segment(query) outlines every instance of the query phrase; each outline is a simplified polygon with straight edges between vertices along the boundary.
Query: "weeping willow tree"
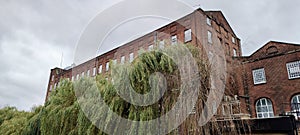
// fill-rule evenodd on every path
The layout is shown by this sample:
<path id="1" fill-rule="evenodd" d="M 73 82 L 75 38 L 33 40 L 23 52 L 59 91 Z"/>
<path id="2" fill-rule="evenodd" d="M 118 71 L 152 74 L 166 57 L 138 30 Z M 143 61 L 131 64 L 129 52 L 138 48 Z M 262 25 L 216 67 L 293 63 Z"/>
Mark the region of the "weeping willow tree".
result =
<path id="1" fill-rule="evenodd" d="M 99 75 L 95 78 L 83 78 L 77 81 L 73 82 L 66 80 L 61 80 L 60 86 L 52 92 L 48 101 L 42 106 L 35 109 L 30 113 L 22 112 L 15 114 L 14 108 L 8 108 L 0 111 L 0 134 L 17 134 L 30 135 L 34 134 L 51 135 L 74 135 L 76 134 L 105 135 L 96 125 L 101 125 L 106 129 L 110 130 L 110 133 L 118 133 L 123 125 L 109 113 L 108 114 L 104 106 L 96 107 L 100 102 L 96 96 L 101 96 L 106 105 L 119 116 L 134 121 L 147 121 L 159 118 L 170 111 L 176 103 L 180 94 L 185 91 L 182 86 L 182 76 L 181 72 L 185 70 L 190 70 L 188 65 L 179 68 L 176 62 L 170 57 L 160 50 L 141 53 L 133 62 L 121 65 L 113 65 L 111 74 Z M 220 126 L 217 121 L 211 121 L 203 126 L 199 126 L 198 121 L 200 112 L 203 110 L 207 96 L 210 90 L 210 65 L 205 58 L 205 54 L 201 54 L 199 50 L 191 45 L 185 45 L 189 50 L 194 58 L 197 69 L 198 69 L 196 74 L 200 76 L 198 96 L 195 106 L 196 113 L 192 114 L 176 129 L 168 134 L 223 134 L 225 131 L 224 126 Z M 147 128 L 137 123 L 131 125 L 127 125 L 129 128 L 121 132 L 124 134 L 144 134 L 147 130 L 149 134 L 155 134 L 156 125 L 148 125 Z M 157 97 L 161 97 L 158 101 L 150 105 L 140 106 L 129 102 L 125 100 L 120 96 L 120 92 L 127 94 L 131 101 L 136 100 L 147 102 L 153 98 Z M 143 99 L 137 99 L 132 92 L 126 92 L 130 88 L 139 94 L 143 95 L 153 91 L 153 95 Z M 177 47 L 167 47 L 165 51 L 178 57 L 182 55 Z M 235 128 L 228 129 L 227 127 L 226 132 L 233 134 L 239 134 Z M 170 127 L 167 124 L 165 131 Z M 124 79 L 125 75 L 129 79 Z M 91 98 L 95 96 L 97 100 Z M 228 124 L 233 124 L 231 120 Z M 164 93 L 160 90 L 165 89 Z"/>
<path id="2" fill-rule="evenodd" d="M 22 133 L 29 117 L 33 115 L 29 112 L 22 111 L 18 111 L 15 107 L 6 107 L 0 110 L 0 134 L 3 135 L 18 135 Z"/>

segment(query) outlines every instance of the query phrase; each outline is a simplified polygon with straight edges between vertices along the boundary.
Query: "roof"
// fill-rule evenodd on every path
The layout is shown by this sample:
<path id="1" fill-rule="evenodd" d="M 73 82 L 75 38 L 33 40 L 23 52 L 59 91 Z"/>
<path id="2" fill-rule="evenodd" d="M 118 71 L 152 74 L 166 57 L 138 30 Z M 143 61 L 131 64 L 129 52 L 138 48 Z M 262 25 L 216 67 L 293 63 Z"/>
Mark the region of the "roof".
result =
<path id="1" fill-rule="evenodd" d="M 223 11 L 205 11 L 205 12 L 208 16 L 213 17 L 211 18 L 215 21 L 227 31 L 231 33 L 236 37 L 236 36 L 228 21 L 227 22 L 226 18 L 222 12 Z"/>
<path id="2" fill-rule="evenodd" d="M 270 41 L 257 50 L 252 54 L 249 56 L 243 58 L 246 58 L 248 60 L 256 60 L 261 59 L 278 56 L 279 55 L 283 55 L 288 53 L 300 51 L 300 44 L 290 43 L 283 42 L 277 41 Z"/>

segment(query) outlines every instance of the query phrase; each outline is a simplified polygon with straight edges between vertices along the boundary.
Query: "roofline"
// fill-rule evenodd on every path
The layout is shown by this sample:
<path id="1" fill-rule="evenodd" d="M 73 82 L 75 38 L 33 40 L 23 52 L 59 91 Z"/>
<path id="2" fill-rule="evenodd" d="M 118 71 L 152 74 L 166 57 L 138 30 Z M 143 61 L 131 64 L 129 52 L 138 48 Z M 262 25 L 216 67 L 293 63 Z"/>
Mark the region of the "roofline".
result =
<path id="1" fill-rule="evenodd" d="M 271 43 L 277 43 L 289 45 L 298 46 L 300 47 L 300 44 L 291 43 L 279 41 L 275 41 L 271 40 L 269 41 L 262 46 L 250 55 L 246 57 L 251 57 L 256 53 L 259 51 L 265 46 Z"/>
<path id="2" fill-rule="evenodd" d="M 230 29 L 233 33 L 236 38 L 238 36 L 236 35 L 234 30 L 233 30 L 231 26 L 227 20 L 225 16 L 221 10 L 208 10 L 203 12 L 207 15 L 206 13 L 212 12 L 216 12 L 221 13 L 222 16 L 229 27 Z M 225 30 L 226 30 L 226 29 L 225 28 Z"/>

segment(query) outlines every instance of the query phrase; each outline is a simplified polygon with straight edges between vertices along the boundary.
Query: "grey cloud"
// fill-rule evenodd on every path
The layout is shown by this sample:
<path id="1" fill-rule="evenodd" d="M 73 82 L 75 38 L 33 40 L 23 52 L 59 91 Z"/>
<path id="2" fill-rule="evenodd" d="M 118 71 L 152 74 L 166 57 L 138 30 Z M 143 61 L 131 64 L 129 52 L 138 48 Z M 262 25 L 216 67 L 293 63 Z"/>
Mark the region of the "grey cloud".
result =
<path id="1" fill-rule="evenodd" d="M 240 1 L 236 0 L 220 1 L 215 0 L 207 1 L 201 0 L 201 4 L 204 9 L 218 9 L 222 10 L 225 15 L 236 33 L 242 40 L 242 48 L 245 55 L 249 55 L 270 40 L 276 40 L 296 43 L 300 43 L 300 39 L 298 38 L 300 34 L 298 22 L 300 21 L 300 16 L 297 15 L 300 11 L 299 7 L 300 3 L 299 1 L 289 0 L 284 1 L 264 0 L 246 0 Z"/>
<path id="2" fill-rule="evenodd" d="M 7 105 L 11 105 L 16 106 L 20 109 L 28 110 L 34 105 L 43 104 L 47 85 L 49 77 L 50 69 L 59 65 L 62 53 L 63 53 L 63 67 L 70 65 L 73 61 L 74 50 L 81 33 L 88 24 L 90 20 L 94 17 L 101 11 L 119 1 L 99 0 L 84 1 L 78 0 L 68 1 L 54 0 L 50 1 L 42 0 L 43 1 L 29 0 L 25 1 L 9 0 L 4 0 L 0 2 L 0 65 L 0 107 Z M 298 25 L 300 18 L 297 14 L 300 13 L 299 5 L 300 1 L 288 0 L 283 1 L 265 0 L 228 0 L 224 1 L 214 0 L 181 0 L 196 8 L 198 5 L 205 10 L 221 10 L 224 14 L 236 33 L 242 40 L 243 54 L 248 55 L 270 40 L 275 40 L 300 43 L 300 25 Z M 148 20 L 148 23 L 143 21 L 137 22 L 140 26 L 134 23 L 128 25 L 112 34 L 111 37 L 122 37 L 115 40 L 114 44 L 119 45 L 141 32 L 144 33 L 150 29 L 156 29 L 151 26 L 155 22 L 157 27 L 166 22 L 160 21 Z M 140 30 L 131 31 L 132 35 L 124 36 L 124 32 L 133 27 Z M 149 27 L 143 27 L 143 25 L 150 25 Z M 111 48 L 104 48 L 108 50 Z"/>

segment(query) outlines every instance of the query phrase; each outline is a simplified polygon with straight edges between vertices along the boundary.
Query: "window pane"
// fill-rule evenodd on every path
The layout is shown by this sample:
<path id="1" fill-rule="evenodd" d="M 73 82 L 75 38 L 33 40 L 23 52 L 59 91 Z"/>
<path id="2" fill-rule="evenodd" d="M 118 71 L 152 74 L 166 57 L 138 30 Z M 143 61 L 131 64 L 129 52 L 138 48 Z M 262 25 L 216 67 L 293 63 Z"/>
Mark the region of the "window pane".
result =
<path id="1" fill-rule="evenodd" d="M 184 32 L 185 36 L 185 42 L 191 41 L 192 39 L 192 34 L 191 29 L 189 29 Z"/>
<path id="2" fill-rule="evenodd" d="M 207 17 L 207 25 L 211 26 L 211 19 Z"/>
<path id="3" fill-rule="evenodd" d="M 253 78 L 254 84 L 259 84 L 266 83 L 266 79 L 265 75 L 264 68 L 260 68 L 262 69 L 257 69 L 252 71 L 253 75 Z"/>
<path id="4" fill-rule="evenodd" d="M 130 53 L 130 61 L 131 63 L 134 59 L 134 54 L 132 53 Z"/>
<path id="5" fill-rule="evenodd" d="M 262 112 L 261 107 L 257 107 L 257 112 Z"/>
<path id="6" fill-rule="evenodd" d="M 289 78 L 290 79 L 300 78 L 300 61 L 295 61 L 297 62 L 291 62 L 286 64 L 287 69 Z"/>
<path id="7" fill-rule="evenodd" d="M 96 74 L 96 67 L 94 67 L 93 70 L 93 76 L 97 75 Z"/>
<path id="8" fill-rule="evenodd" d="M 87 71 L 87 76 L 90 76 L 90 70 Z"/>
<path id="9" fill-rule="evenodd" d="M 125 56 L 122 56 L 121 59 L 121 64 L 124 64 L 125 62 Z"/>
<path id="10" fill-rule="evenodd" d="M 153 45 L 149 45 L 148 48 L 149 51 L 152 51 L 153 49 Z"/>
<path id="11" fill-rule="evenodd" d="M 163 40 L 159 42 L 159 48 L 162 49 L 163 49 L 165 44 L 164 40 Z"/>
<path id="12" fill-rule="evenodd" d="M 208 43 L 212 43 L 212 34 L 209 30 L 208 33 Z"/>
<path id="13" fill-rule="evenodd" d="M 176 45 L 177 43 L 177 35 L 175 35 L 171 37 L 171 43 L 172 45 Z"/>
<path id="14" fill-rule="evenodd" d="M 102 65 L 99 66 L 99 71 L 97 72 L 102 73 Z"/>
<path id="15" fill-rule="evenodd" d="M 261 102 L 263 106 L 267 104 L 266 103 L 265 99 L 262 99 Z"/>
<path id="16" fill-rule="evenodd" d="M 233 56 L 236 57 L 237 55 L 236 49 L 233 49 Z"/>
<path id="17" fill-rule="evenodd" d="M 273 113 L 273 109 L 271 104 L 270 106 L 268 106 L 269 111 L 272 111 Z"/>
<path id="18" fill-rule="evenodd" d="M 106 65 L 106 71 L 110 70 L 109 69 L 109 62 L 107 62 Z"/>
<path id="19" fill-rule="evenodd" d="M 257 117 L 260 118 L 266 118 L 273 117 L 274 115 L 272 105 L 272 103 L 270 99 L 262 98 L 258 100 L 256 104 L 256 109 Z"/>
<path id="20" fill-rule="evenodd" d="M 258 114 L 258 118 L 262 118 L 262 114 Z"/>
<path id="21" fill-rule="evenodd" d="M 268 110 L 266 106 L 262 107 L 261 108 L 261 112 L 268 112 Z"/>

